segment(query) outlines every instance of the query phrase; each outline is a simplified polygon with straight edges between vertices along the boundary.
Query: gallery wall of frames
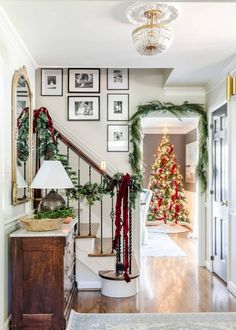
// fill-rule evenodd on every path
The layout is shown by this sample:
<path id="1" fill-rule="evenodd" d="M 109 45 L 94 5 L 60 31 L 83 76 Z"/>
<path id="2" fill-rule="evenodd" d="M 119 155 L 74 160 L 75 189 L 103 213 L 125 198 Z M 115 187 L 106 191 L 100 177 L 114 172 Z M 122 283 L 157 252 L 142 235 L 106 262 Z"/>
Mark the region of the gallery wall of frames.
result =
<path id="1" fill-rule="evenodd" d="M 129 129 L 128 125 L 129 115 L 129 68 L 110 68 L 106 70 L 106 80 L 107 116 L 107 152 L 129 152 Z M 67 71 L 67 84 L 66 88 L 67 92 L 67 121 L 100 121 L 100 112 L 101 70 L 96 68 L 69 68 Z M 41 96 L 59 97 L 64 96 L 63 92 L 65 85 L 63 89 L 63 69 L 59 68 L 41 68 Z"/>

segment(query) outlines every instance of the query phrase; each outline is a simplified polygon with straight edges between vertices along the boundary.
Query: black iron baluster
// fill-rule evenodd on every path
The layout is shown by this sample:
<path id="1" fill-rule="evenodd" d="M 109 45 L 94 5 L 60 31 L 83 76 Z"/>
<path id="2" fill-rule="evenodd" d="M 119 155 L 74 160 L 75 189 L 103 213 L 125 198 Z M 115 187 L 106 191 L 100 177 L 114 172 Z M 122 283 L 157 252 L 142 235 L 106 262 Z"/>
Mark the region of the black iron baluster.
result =
<path id="1" fill-rule="evenodd" d="M 101 208 L 101 222 L 100 226 L 101 230 L 101 234 L 100 249 L 100 254 L 103 254 L 103 201 L 102 198 L 100 204 Z M 101 174 L 101 186 L 103 183 L 103 177 Z"/>
<path id="2" fill-rule="evenodd" d="M 132 209 L 130 201 L 130 195 L 132 192 L 132 182 L 129 186 L 129 273 L 132 274 Z"/>
<path id="3" fill-rule="evenodd" d="M 23 173 L 24 179 L 27 183 L 26 172 L 26 162 L 24 162 L 24 169 L 23 167 L 24 171 L 24 175 Z M 26 192 L 26 188 L 24 188 L 24 194 L 23 198 L 27 198 Z"/>
<path id="4" fill-rule="evenodd" d="M 91 206 L 89 203 L 89 235 L 90 237 L 92 233 L 92 229 L 91 216 Z M 89 167 L 89 184 L 91 184 L 91 164 Z"/>
<path id="5" fill-rule="evenodd" d="M 69 162 L 70 150 L 68 146 L 67 147 L 67 165 L 69 168 Z M 69 207 L 69 195 L 67 192 L 67 207 Z"/>
<path id="6" fill-rule="evenodd" d="M 77 231 L 77 235 L 80 236 L 80 223 L 81 219 L 80 212 L 80 198 L 78 195 L 78 224 Z M 78 155 L 78 188 L 79 190 L 80 182 L 80 171 L 81 173 L 80 168 L 80 158 Z"/>
<path id="7" fill-rule="evenodd" d="M 111 210 L 110 214 L 112 227 L 112 236 L 111 249 L 111 253 L 113 253 L 113 247 L 114 231 L 114 195 L 111 195 Z"/>

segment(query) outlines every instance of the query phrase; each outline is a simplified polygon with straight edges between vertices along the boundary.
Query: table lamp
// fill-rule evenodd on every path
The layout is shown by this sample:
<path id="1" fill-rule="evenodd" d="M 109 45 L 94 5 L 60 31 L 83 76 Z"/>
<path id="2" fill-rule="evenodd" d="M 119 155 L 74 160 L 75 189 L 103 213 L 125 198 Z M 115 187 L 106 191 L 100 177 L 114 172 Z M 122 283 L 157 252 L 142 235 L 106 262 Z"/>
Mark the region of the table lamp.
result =
<path id="1" fill-rule="evenodd" d="M 38 208 L 38 212 L 43 212 L 54 211 L 65 207 L 66 203 L 62 196 L 61 196 L 53 189 L 69 189 L 74 187 L 72 182 L 60 161 L 52 160 L 45 160 L 36 175 L 31 185 L 31 188 L 36 189 L 51 189 L 49 193 L 44 197 L 40 203 Z"/>

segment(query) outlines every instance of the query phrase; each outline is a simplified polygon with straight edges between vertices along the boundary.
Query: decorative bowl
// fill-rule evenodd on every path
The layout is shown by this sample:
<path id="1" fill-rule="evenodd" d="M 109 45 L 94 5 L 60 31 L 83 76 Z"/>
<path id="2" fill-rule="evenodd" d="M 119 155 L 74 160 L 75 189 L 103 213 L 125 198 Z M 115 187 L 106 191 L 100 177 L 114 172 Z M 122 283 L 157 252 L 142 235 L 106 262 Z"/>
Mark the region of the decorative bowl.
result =
<path id="1" fill-rule="evenodd" d="M 63 223 L 64 219 L 65 218 L 49 219 L 35 219 L 32 217 L 25 217 L 19 220 L 27 231 L 38 231 L 36 232 L 43 231 L 52 231 L 60 228 Z"/>

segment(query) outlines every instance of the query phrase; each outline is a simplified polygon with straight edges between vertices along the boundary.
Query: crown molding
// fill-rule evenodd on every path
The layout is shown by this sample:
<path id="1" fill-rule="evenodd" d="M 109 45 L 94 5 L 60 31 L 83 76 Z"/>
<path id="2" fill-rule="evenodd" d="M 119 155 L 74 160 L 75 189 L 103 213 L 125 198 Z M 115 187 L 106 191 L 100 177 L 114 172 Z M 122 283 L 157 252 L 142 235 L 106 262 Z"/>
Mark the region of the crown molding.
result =
<path id="1" fill-rule="evenodd" d="M 231 74 L 236 75 L 236 54 L 233 59 L 227 64 L 221 72 L 216 75 L 215 76 L 215 77 L 208 82 L 205 87 L 206 91 L 206 94 L 208 94 L 215 89 L 220 85 L 224 83 L 228 74 Z"/>
<path id="2" fill-rule="evenodd" d="M 36 70 L 38 67 L 38 65 L 27 47 L 16 29 L 13 24 L 4 10 L 0 4 L 0 29 L 4 30 L 5 31 L 10 42 L 14 45 L 18 44 L 21 48 L 22 47 L 26 54 L 29 59 L 32 63 Z"/>
<path id="3" fill-rule="evenodd" d="M 172 86 L 174 87 L 168 86 L 164 86 L 163 89 L 166 95 L 169 96 L 183 96 L 183 92 L 185 96 L 205 96 L 206 94 L 205 88 L 203 87 L 184 87 Z"/>

